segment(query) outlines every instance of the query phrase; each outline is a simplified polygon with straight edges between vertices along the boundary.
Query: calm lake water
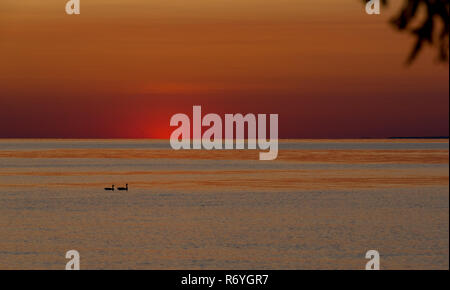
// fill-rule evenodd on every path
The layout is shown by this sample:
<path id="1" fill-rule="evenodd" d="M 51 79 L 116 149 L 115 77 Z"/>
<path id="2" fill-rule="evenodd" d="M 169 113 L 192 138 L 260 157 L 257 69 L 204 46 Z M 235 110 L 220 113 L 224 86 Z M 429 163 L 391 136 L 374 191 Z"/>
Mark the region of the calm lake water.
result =
<path id="1" fill-rule="evenodd" d="M 256 150 L 224 151 L 172 151 L 166 140 L 0 140 L 0 269 L 65 269 L 65 252 L 74 248 L 81 253 L 81 269 L 365 269 L 365 252 L 373 248 L 381 253 L 381 269 L 449 269 L 449 140 L 282 140 L 278 159 L 274 161 L 259 161 Z M 107 192 L 103 188 L 111 185 L 122 186 L 129 183 L 130 191 Z"/>

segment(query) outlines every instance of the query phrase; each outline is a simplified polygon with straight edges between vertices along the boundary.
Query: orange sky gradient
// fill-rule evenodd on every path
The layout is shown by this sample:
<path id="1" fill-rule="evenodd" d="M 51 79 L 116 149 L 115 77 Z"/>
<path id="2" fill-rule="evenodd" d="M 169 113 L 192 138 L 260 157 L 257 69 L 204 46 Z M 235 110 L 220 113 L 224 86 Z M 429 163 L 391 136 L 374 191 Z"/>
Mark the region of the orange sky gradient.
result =
<path id="1" fill-rule="evenodd" d="M 398 9 L 398 4 L 382 9 L 382 16 L 366 16 L 361 1 L 311 0 L 127 0 L 81 0 L 81 15 L 69 16 L 64 13 L 65 0 L 26 1 L 22 0 L 2 0 L 0 6 L 0 137 L 117 138 L 168 138 L 173 129 L 169 127 L 170 117 L 176 113 L 192 114 L 192 105 L 201 105 L 204 113 L 278 113 L 280 138 L 344 138 L 406 136 L 449 136 L 449 77 L 448 64 L 437 63 L 434 49 L 426 48 L 411 66 L 406 66 L 405 61 L 414 41 L 409 35 L 398 32 L 388 24 L 388 20 Z"/>

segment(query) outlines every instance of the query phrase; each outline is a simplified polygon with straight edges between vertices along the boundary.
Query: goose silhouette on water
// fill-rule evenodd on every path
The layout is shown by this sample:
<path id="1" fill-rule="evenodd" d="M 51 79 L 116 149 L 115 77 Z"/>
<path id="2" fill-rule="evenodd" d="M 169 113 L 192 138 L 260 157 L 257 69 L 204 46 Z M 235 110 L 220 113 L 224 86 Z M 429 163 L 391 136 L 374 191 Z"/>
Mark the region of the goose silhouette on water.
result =
<path id="1" fill-rule="evenodd" d="M 112 187 L 107 187 L 103 189 L 109 191 L 114 191 L 114 185 L 110 186 Z"/>
<path id="2" fill-rule="evenodd" d="M 127 183 L 125 187 L 118 187 L 118 190 L 124 191 L 128 191 L 128 185 Z"/>

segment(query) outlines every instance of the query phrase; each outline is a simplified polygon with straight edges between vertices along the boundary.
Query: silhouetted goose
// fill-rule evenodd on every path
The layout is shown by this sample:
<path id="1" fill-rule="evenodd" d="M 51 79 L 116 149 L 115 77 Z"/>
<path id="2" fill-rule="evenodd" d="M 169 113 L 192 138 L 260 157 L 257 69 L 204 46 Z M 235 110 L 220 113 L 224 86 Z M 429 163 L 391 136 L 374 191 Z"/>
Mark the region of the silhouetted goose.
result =
<path id="1" fill-rule="evenodd" d="M 116 189 L 121 190 L 128 191 L 128 184 L 126 184 L 126 187 L 119 187 Z"/>
<path id="2" fill-rule="evenodd" d="M 110 191 L 114 191 L 114 185 L 111 185 L 113 186 L 109 188 L 109 187 L 104 188 L 104 190 Z"/>

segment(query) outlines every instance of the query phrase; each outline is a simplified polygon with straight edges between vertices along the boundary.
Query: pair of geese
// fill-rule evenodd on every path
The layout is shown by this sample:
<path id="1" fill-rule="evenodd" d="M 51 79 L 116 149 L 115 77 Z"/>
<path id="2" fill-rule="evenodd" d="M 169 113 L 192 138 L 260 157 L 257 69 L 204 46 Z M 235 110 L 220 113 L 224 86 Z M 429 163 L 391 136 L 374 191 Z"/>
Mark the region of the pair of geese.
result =
<path id="1" fill-rule="evenodd" d="M 125 187 L 118 187 L 117 190 L 122 191 L 128 191 L 128 185 L 127 183 Z M 113 191 L 115 190 L 114 185 L 114 183 L 111 187 L 107 187 L 103 189 L 109 191 Z"/>

